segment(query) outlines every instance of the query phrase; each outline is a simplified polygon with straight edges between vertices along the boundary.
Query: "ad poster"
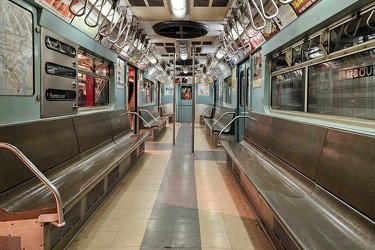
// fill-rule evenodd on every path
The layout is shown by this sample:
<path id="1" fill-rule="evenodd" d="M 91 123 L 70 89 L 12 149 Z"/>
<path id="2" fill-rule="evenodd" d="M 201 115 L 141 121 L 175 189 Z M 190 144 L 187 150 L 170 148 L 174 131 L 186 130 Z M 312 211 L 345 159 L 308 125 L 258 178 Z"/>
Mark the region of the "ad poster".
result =
<path id="1" fill-rule="evenodd" d="M 261 31 L 265 39 L 268 40 L 274 36 L 275 34 L 279 32 L 279 29 L 276 24 L 273 20 L 268 20 L 265 27 Z"/>
<path id="2" fill-rule="evenodd" d="M 260 50 L 253 55 L 254 61 L 253 79 L 253 86 L 254 88 L 261 87 L 262 85 L 262 51 Z"/>
<path id="3" fill-rule="evenodd" d="M 203 96 L 209 96 L 209 84 L 205 83 L 203 84 L 198 84 L 198 95 Z"/>
<path id="4" fill-rule="evenodd" d="M 294 1 L 290 3 L 290 4 L 294 10 L 297 14 L 298 16 L 305 12 L 307 10 L 319 1 L 317 0 L 294 0 Z"/>
<path id="5" fill-rule="evenodd" d="M 231 81 L 232 91 L 236 91 L 236 79 L 237 81 L 236 76 L 236 67 L 234 67 L 232 68 Z"/>
<path id="6" fill-rule="evenodd" d="M 124 76 L 125 72 L 125 64 L 123 60 L 119 59 L 117 59 L 117 88 L 122 89 L 124 89 L 125 84 L 125 80 Z"/>
<path id="7" fill-rule="evenodd" d="M 174 87 L 173 89 L 173 84 L 164 84 L 164 95 L 173 95 L 173 91 Z"/>
<path id="8" fill-rule="evenodd" d="M 273 19 L 280 30 L 281 30 L 297 18 L 297 16 L 295 12 L 291 6 L 286 4 L 287 5 L 280 5 L 279 8 L 279 14 L 274 18 Z"/>

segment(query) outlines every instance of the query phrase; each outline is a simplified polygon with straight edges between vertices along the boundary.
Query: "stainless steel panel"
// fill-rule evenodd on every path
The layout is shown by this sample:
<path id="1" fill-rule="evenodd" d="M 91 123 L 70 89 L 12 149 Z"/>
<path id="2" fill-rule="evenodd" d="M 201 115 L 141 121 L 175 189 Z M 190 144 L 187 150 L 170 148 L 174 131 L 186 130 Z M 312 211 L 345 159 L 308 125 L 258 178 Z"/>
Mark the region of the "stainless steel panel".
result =
<path id="1" fill-rule="evenodd" d="M 22 151 L 39 170 L 43 172 L 78 155 L 79 151 L 73 124 L 72 118 L 68 118 L 43 120 L 0 127 L 0 141 L 6 142 L 12 144 Z M 8 151 L 0 150 L 0 169 L 2 174 L 0 176 L 0 193 L 8 189 L 25 181 L 34 175 L 25 167 L 21 161 Z"/>
<path id="2" fill-rule="evenodd" d="M 375 137 L 373 137 L 346 132 L 329 129 L 326 141 L 319 163 L 317 177 L 317 183 L 338 197 L 368 216 L 375 221 L 375 155 L 374 151 Z"/>
<path id="3" fill-rule="evenodd" d="M 299 171 L 313 180 L 315 180 L 319 158 L 322 151 L 325 139 L 327 133 L 327 129 L 322 127 L 282 119 L 274 117 L 272 123 L 268 138 L 267 150 Z"/>
<path id="4" fill-rule="evenodd" d="M 110 140 L 112 140 L 112 134 L 109 120 L 107 112 L 100 112 L 102 113 L 97 113 L 85 115 L 81 115 L 73 116 L 73 120 L 75 127 L 78 141 L 81 153 L 95 146 Z"/>
<path id="5" fill-rule="evenodd" d="M 46 117 L 70 114 L 74 114 L 77 113 L 77 77 L 71 78 L 48 74 L 46 70 L 46 63 L 49 62 L 59 65 L 77 70 L 77 63 L 78 45 L 44 28 L 41 28 L 41 69 L 42 67 L 41 76 L 42 85 L 41 92 L 42 112 L 42 117 Z M 54 95 L 54 100 L 47 100 L 47 90 L 51 90 L 52 88 L 55 92 L 60 91 L 73 91 L 70 93 L 75 93 L 75 99 L 69 98 L 69 100 L 63 100 L 68 97 L 63 94 L 58 94 Z M 61 49 L 66 45 L 76 50 L 76 54 L 72 57 L 57 50 Z M 57 49 L 55 50 L 51 49 L 51 47 L 45 44 L 49 42 L 48 36 L 62 43 L 56 45 Z"/>
<path id="6" fill-rule="evenodd" d="M 257 120 L 256 122 L 248 119 L 246 120 L 245 137 L 250 140 L 257 144 L 263 148 L 266 148 L 267 144 L 267 140 L 271 125 L 272 121 L 272 117 L 252 112 L 249 115 Z"/>

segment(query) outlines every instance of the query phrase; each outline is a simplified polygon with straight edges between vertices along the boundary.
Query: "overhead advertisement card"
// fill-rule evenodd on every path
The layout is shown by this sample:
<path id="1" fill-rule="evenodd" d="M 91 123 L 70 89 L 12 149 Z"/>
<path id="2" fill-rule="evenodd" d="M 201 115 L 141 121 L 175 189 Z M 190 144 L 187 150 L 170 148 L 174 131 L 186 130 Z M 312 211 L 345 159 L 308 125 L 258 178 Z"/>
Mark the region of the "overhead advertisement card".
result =
<path id="1" fill-rule="evenodd" d="M 294 0 L 294 1 L 290 3 L 290 4 L 294 10 L 297 14 L 297 15 L 301 15 L 303 13 L 319 1 L 320 0 Z"/>

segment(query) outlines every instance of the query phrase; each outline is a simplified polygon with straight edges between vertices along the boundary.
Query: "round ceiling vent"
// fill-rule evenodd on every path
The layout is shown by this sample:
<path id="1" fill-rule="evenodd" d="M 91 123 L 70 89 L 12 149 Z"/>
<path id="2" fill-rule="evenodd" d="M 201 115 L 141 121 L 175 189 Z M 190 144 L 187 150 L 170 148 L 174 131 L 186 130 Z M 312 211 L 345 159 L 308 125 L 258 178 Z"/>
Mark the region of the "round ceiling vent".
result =
<path id="1" fill-rule="evenodd" d="M 190 39 L 199 37 L 204 36 L 208 33 L 209 29 L 207 25 L 201 23 L 190 21 L 166 21 L 168 22 L 163 22 L 155 24 L 153 27 L 153 29 L 157 34 L 161 36 L 179 39 Z"/>

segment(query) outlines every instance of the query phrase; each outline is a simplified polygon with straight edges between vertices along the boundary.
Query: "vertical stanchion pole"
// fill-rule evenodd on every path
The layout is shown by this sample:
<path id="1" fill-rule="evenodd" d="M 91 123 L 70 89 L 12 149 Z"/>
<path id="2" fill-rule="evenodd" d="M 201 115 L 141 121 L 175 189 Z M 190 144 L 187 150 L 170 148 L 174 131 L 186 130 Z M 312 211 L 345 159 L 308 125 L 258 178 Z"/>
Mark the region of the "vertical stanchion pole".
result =
<path id="1" fill-rule="evenodd" d="M 175 82 L 176 74 L 176 53 L 174 53 L 174 66 L 173 81 L 172 85 L 173 87 L 173 148 L 175 145 L 175 141 L 176 135 L 175 137 L 176 131 L 176 117 L 177 119 L 176 112 L 176 80 Z"/>
<path id="2" fill-rule="evenodd" d="M 193 60 L 192 66 L 193 70 L 192 77 L 193 77 L 192 84 L 193 82 L 192 91 L 192 155 L 194 155 L 194 147 L 195 123 L 195 92 L 196 94 L 195 87 L 196 87 L 195 80 L 195 47 L 193 44 L 192 48 Z"/>

